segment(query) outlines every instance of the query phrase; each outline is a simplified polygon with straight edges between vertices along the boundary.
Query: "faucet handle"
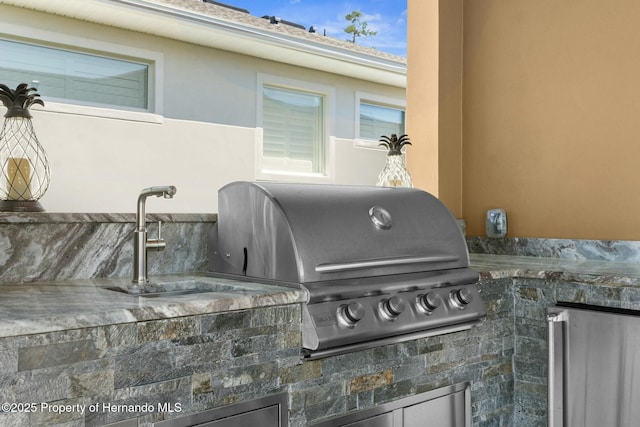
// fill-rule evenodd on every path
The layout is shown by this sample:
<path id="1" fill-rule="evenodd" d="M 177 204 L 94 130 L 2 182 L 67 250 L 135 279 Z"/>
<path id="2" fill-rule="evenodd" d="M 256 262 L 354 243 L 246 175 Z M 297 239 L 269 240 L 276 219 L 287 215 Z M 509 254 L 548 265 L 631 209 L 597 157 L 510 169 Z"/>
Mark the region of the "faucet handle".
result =
<path id="1" fill-rule="evenodd" d="M 166 241 L 162 239 L 161 233 L 162 227 L 162 221 L 158 221 L 158 235 L 156 239 L 147 239 L 146 244 L 146 248 L 149 250 L 161 251 L 162 250 L 166 247 Z"/>

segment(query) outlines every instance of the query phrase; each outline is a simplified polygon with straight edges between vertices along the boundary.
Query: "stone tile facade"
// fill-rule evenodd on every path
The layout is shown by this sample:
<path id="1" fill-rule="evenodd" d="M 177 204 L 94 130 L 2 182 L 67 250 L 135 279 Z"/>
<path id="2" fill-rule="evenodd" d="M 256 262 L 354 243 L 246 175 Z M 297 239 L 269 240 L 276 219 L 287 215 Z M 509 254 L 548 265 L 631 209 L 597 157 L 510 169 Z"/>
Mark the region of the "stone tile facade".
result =
<path id="1" fill-rule="evenodd" d="M 510 318 L 512 300 L 508 298 L 510 281 L 502 278 L 482 287 L 488 306 L 488 318 L 481 326 L 467 331 L 427 338 L 311 361 L 302 361 L 299 355 L 301 340 L 301 310 L 298 304 L 80 329 L 0 339 L 0 402 L 34 403 L 33 412 L 0 413 L 0 426 L 95 426 L 136 417 L 140 426 L 150 426 L 152 422 L 285 391 L 290 395 L 290 426 L 297 427 L 463 381 L 471 381 L 473 426 L 513 426 L 513 323 Z M 69 408 L 62 414 L 59 408 Z"/>
<path id="2" fill-rule="evenodd" d="M 300 323 L 291 320 L 300 319 L 300 305 L 295 304 L 234 312 L 106 326 L 0 339 L 0 401 L 18 404 L 33 404 L 32 408 L 16 407 L 16 412 L 0 412 L 0 426 L 98 426 L 125 419 L 138 418 L 141 426 L 167 418 L 275 393 L 287 387 L 280 380 L 280 373 L 299 363 Z M 59 408 L 70 408 L 62 413 Z"/>

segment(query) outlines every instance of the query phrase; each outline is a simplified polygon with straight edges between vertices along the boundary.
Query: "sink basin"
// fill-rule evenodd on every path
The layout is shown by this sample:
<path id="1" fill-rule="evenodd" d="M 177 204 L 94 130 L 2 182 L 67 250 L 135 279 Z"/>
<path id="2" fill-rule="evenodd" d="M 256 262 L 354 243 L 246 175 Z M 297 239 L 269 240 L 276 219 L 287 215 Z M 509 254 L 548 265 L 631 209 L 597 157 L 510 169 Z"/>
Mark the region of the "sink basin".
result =
<path id="1" fill-rule="evenodd" d="M 246 288 L 239 286 L 211 281 L 196 279 L 186 279 L 183 280 L 151 282 L 137 288 L 130 288 L 126 286 L 118 286 L 108 287 L 105 289 L 124 293 L 144 298 L 165 297 L 204 293 L 232 293 L 243 292 L 247 290 Z"/>

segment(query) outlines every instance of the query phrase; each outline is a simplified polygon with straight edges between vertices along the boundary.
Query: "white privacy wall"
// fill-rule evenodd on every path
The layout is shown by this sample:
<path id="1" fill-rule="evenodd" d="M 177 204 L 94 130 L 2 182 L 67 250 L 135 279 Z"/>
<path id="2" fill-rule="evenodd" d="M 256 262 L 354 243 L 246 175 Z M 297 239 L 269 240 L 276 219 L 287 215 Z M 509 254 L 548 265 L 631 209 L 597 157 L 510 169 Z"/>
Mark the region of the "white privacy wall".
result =
<path id="1" fill-rule="evenodd" d="M 144 123 L 34 111 L 34 127 L 47 153 L 51 167 L 51 184 L 41 203 L 48 212 L 135 212 L 137 196 L 142 188 L 157 185 L 175 185 L 179 191 L 172 200 L 149 198 L 147 212 L 217 213 L 217 190 L 225 184 L 238 180 L 253 180 L 255 176 L 255 129 L 180 120 L 165 119 L 163 124 Z M 336 139 L 336 183 L 374 185 L 378 174 L 384 163 L 384 152 L 353 147 L 353 141 L 349 139 Z"/>

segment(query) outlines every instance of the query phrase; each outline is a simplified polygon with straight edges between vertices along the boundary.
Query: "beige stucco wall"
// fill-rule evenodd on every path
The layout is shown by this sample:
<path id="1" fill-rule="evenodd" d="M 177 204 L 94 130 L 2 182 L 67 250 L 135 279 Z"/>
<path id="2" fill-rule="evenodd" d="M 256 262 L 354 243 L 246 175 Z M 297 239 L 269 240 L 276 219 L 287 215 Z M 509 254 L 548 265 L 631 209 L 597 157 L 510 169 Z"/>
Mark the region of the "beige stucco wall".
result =
<path id="1" fill-rule="evenodd" d="M 408 28 L 410 29 L 408 43 L 408 56 L 410 63 L 407 74 L 407 130 L 413 145 L 408 148 L 407 160 L 415 185 L 438 196 L 458 218 L 462 216 L 462 13 L 462 0 L 431 1 L 409 0 Z"/>
<path id="2" fill-rule="evenodd" d="M 464 0 L 462 17 L 463 39 L 462 74 L 462 217 L 466 218 L 469 235 L 484 235 L 484 217 L 487 209 L 498 207 L 506 209 L 509 216 L 509 236 L 640 240 L 640 169 L 637 164 L 640 157 L 640 85 L 637 72 L 640 66 L 640 45 L 637 41 L 640 4 L 634 0 L 576 0 L 559 2 L 554 0 Z M 419 45 L 425 30 L 409 23 L 408 121 L 414 141 L 431 132 L 416 124 L 425 121 L 416 98 L 433 92 L 433 82 L 425 82 L 420 76 L 420 69 L 434 54 L 432 47 L 423 50 L 410 47 Z M 414 22 L 421 19 L 432 20 L 434 9 L 445 2 L 409 0 L 409 16 Z M 457 189 L 439 184 L 440 195 L 456 214 Z M 439 91 L 447 85 L 441 76 L 460 72 L 455 63 L 445 70 L 441 59 Z M 428 164 L 434 151 L 414 152 L 421 158 L 412 160 L 412 170 L 423 161 Z M 430 187 L 433 182 L 420 178 L 416 172 L 418 186 Z M 438 114 L 451 114 L 440 98 Z M 439 170 L 451 166 L 440 157 Z M 446 145 L 441 132 L 438 147 Z M 445 20 L 440 18 L 441 36 Z"/>
<path id="3" fill-rule="evenodd" d="M 438 99 L 439 93 L 439 78 L 438 74 L 439 64 L 439 25 L 437 1 L 408 0 L 408 12 L 407 16 L 408 28 L 407 51 L 408 62 L 407 73 L 407 133 L 412 141 L 412 146 L 407 147 L 407 162 L 411 173 L 414 186 L 419 187 L 439 196 L 438 186 L 439 182 L 439 148 L 438 129 L 439 107 Z"/>

